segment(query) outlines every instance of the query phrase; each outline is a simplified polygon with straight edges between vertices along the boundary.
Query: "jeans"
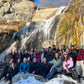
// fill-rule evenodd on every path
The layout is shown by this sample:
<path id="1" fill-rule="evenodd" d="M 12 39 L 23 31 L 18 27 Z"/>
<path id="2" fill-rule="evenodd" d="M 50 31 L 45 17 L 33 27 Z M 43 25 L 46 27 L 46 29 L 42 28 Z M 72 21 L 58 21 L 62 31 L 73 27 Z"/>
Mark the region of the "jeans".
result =
<path id="1" fill-rule="evenodd" d="M 57 69 L 53 69 L 52 72 L 49 72 L 46 77 L 46 79 L 51 79 L 52 78 L 54 74 L 58 72 Z"/>

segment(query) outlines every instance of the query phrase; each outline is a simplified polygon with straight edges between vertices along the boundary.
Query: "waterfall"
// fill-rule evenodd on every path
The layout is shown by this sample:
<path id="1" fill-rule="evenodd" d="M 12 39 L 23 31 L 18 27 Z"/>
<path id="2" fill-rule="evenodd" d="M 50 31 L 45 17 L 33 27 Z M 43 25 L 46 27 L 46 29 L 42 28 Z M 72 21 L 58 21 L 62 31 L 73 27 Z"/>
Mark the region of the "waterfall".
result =
<path id="1" fill-rule="evenodd" d="M 27 23 L 25 27 L 16 33 L 15 33 L 14 37 L 16 37 L 16 34 L 19 39 L 21 44 L 19 45 L 21 45 L 20 48 L 22 50 L 27 37 L 28 37 L 29 27 L 30 23 Z"/>
<path id="2" fill-rule="evenodd" d="M 61 7 L 59 8 L 58 9 L 55 15 L 49 19 L 38 23 L 38 24 L 37 28 L 34 28 L 35 23 L 34 22 L 30 23 L 27 23 L 26 26 L 25 26 L 13 35 L 11 42 L 11 46 L 1 53 L 0 57 L 0 61 L 3 62 L 4 62 L 4 58 L 11 48 L 12 49 L 14 50 L 17 49 L 18 46 L 18 50 L 19 49 L 23 50 L 23 48 L 26 42 L 30 42 L 29 41 L 31 38 L 31 42 L 30 40 L 31 44 L 33 40 L 34 43 L 34 39 L 39 36 L 37 36 L 38 32 L 40 35 L 42 31 L 43 37 L 42 36 L 43 40 L 44 41 L 48 40 L 47 41 L 50 39 L 51 35 L 51 29 L 52 29 L 54 24 L 55 24 L 56 17 L 61 14 L 62 10 L 66 7 Z M 16 41 L 20 42 L 18 43 L 18 45 Z M 47 43 L 47 44 L 51 45 L 48 43 Z M 53 39 L 54 41 L 54 38 Z"/>
<path id="3" fill-rule="evenodd" d="M 56 41 L 57 37 L 57 33 L 59 29 L 60 23 L 61 23 L 63 14 L 62 13 L 61 18 L 56 29 L 54 40 L 54 42 L 55 46 L 58 42 Z"/>
<path id="4" fill-rule="evenodd" d="M 33 22 L 31 23 L 26 23 L 26 26 L 25 26 L 20 30 L 13 35 L 12 42 L 11 42 L 12 44 L 14 40 L 18 40 L 19 42 L 20 48 L 18 45 L 17 48 L 18 46 L 20 50 L 23 50 L 24 45 L 26 42 L 26 40 L 29 35 L 29 33 L 31 33 L 34 29 L 34 27 L 35 23 Z"/>
<path id="5" fill-rule="evenodd" d="M 61 18 L 57 26 L 54 39 L 54 43 L 55 45 L 59 43 L 56 41 L 57 37 L 57 33 L 59 29 L 60 24 L 62 20 L 62 16 L 64 15 L 65 11 L 66 10 L 64 10 L 60 17 Z"/>
<path id="6" fill-rule="evenodd" d="M 61 14 L 62 10 L 66 7 L 60 7 L 56 13 L 55 16 L 54 16 L 51 18 L 45 21 L 40 22 L 37 28 L 30 34 L 26 40 L 29 40 L 30 38 L 34 40 L 37 36 L 36 37 L 37 33 L 39 33 L 43 32 L 44 36 L 44 40 L 49 40 L 51 35 L 50 34 L 52 28 L 55 23 L 55 20 L 57 16 Z"/>
<path id="7" fill-rule="evenodd" d="M 18 45 L 17 46 L 17 41 L 14 40 L 16 40 L 20 41 L 20 45 L 19 43 L 20 47 L 21 48 L 18 48 L 22 50 L 27 37 L 28 37 L 28 32 L 34 31 L 33 30 L 32 25 L 33 27 L 34 23 L 27 23 L 24 27 L 17 32 L 13 34 L 13 35 L 10 46 L 6 49 L 0 54 L 0 62 L 4 62 L 4 59 L 7 53 L 12 49 L 13 51 L 17 49 Z"/>

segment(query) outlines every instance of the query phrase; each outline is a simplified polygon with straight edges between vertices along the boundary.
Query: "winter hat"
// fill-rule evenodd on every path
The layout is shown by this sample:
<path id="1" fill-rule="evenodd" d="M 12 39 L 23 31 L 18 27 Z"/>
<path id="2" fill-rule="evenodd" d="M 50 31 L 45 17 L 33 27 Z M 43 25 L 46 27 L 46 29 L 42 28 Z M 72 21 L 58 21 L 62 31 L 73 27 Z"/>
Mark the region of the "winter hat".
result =
<path id="1" fill-rule="evenodd" d="M 63 55 L 67 55 L 66 51 L 65 53 L 64 51 Z"/>

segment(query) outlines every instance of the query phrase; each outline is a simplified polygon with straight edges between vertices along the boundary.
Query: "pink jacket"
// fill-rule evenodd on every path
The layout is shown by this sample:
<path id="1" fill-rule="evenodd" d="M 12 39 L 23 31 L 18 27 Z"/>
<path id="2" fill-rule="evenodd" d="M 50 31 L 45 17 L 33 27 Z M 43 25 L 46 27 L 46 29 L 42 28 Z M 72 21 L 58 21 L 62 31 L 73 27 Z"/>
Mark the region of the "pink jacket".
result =
<path id="1" fill-rule="evenodd" d="M 70 59 L 66 61 L 63 62 L 63 67 L 65 70 L 69 68 L 73 67 L 73 61 L 71 57 L 70 58 Z"/>
<path id="2" fill-rule="evenodd" d="M 37 63 L 38 61 L 39 63 L 40 54 L 36 54 Z"/>

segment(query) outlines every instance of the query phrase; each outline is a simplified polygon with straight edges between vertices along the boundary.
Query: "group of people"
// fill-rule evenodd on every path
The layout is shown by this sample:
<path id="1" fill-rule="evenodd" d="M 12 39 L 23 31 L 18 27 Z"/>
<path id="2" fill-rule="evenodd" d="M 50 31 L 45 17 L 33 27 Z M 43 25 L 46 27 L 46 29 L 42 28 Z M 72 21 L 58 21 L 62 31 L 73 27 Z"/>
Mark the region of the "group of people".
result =
<path id="1" fill-rule="evenodd" d="M 55 74 L 59 73 L 63 73 L 65 75 L 70 76 L 75 79 L 78 80 L 83 76 L 79 76 L 81 75 L 77 73 L 75 68 L 76 64 L 77 61 L 84 60 L 84 51 L 83 49 L 79 49 L 79 48 L 73 45 L 69 48 L 71 49 L 64 47 L 66 46 L 62 45 L 61 46 L 60 50 L 59 47 L 57 45 L 53 45 L 52 47 L 40 49 L 33 49 L 32 47 L 30 51 L 26 50 L 23 53 L 19 50 L 15 50 L 14 53 L 11 49 L 9 52 L 5 57 L 6 65 L 1 75 L 0 74 L 0 79 L 2 79 L 4 77 L 5 80 L 9 80 L 10 82 L 10 84 L 12 83 L 12 78 L 17 74 L 25 73 L 26 74 L 30 73 L 43 76 L 46 80 L 51 79 Z"/>

